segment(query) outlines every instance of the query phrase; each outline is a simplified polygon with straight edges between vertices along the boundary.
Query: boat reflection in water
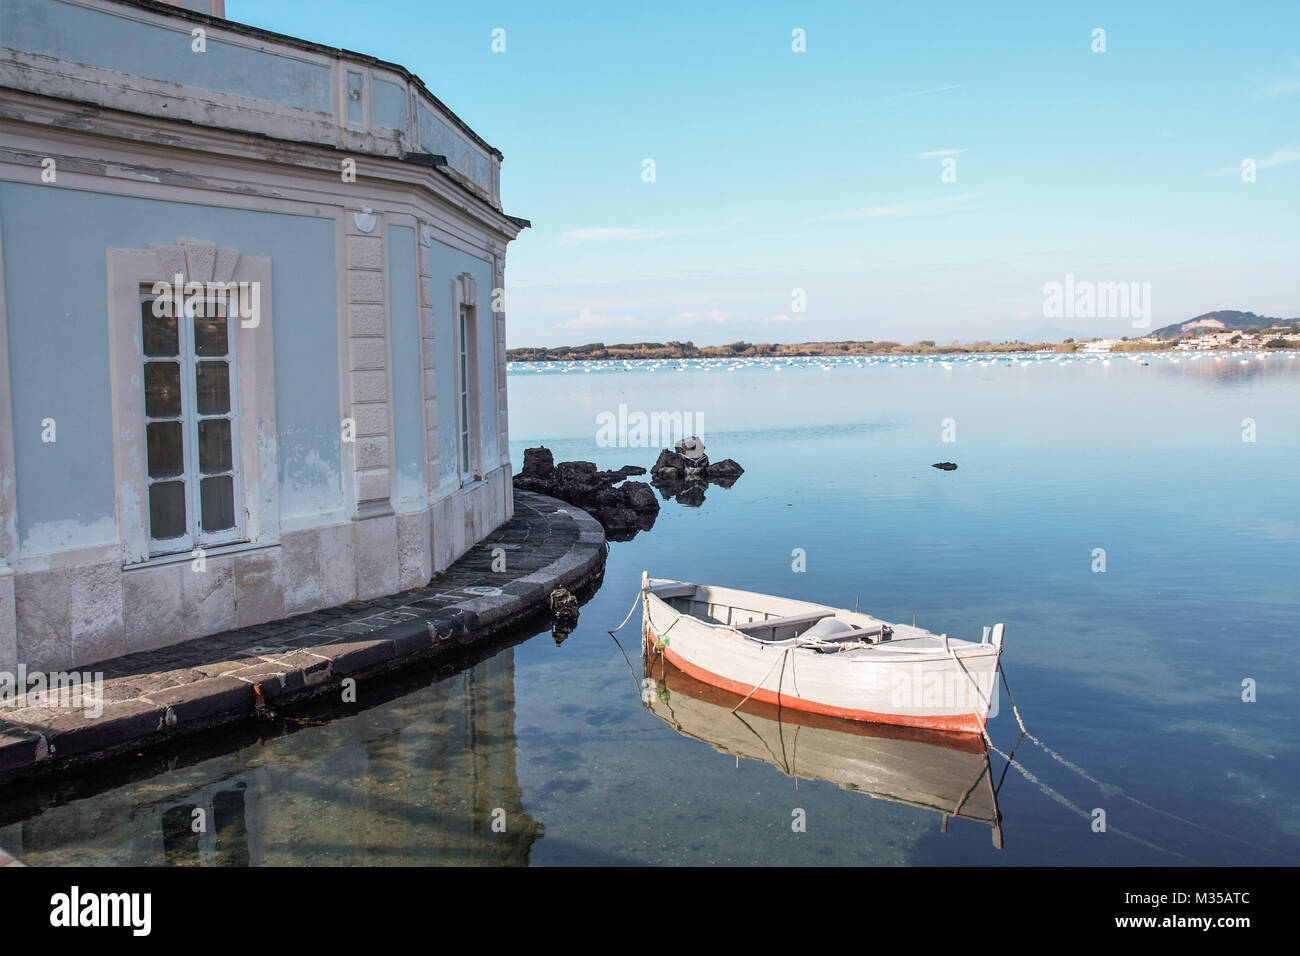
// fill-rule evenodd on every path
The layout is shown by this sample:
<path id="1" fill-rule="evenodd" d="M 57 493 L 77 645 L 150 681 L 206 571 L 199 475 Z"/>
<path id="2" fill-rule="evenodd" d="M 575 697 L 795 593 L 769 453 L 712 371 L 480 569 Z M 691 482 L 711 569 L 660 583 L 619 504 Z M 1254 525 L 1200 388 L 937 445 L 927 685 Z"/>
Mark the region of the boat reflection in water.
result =
<path id="1" fill-rule="evenodd" d="M 768 763 L 794 779 L 830 781 L 844 789 L 941 813 L 944 833 L 952 816 L 991 826 L 993 847 L 1002 850 L 1002 826 L 987 748 L 982 737 L 828 717 L 750 700 L 733 713 L 743 697 L 693 679 L 654 653 L 648 641 L 643 643 L 643 702 L 650 711 L 680 733 L 708 744 L 720 752 Z"/>

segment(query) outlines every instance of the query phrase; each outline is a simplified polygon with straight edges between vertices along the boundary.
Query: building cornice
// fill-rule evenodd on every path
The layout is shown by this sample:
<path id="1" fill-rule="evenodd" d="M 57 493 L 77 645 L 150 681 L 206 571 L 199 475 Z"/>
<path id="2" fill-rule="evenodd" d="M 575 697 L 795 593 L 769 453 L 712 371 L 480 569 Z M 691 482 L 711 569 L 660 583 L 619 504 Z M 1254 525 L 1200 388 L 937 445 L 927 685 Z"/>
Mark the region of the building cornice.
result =
<path id="1" fill-rule="evenodd" d="M 265 134 L 157 117 L 0 86 L 0 125 L 7 121 L 28 125 L 41 139 L 73 141 L 80 136 L 102 137 L 133 145 L 196 153 L 208 158 L 219 157 L 233 165 L 263 163 L 337 176 L 344 158 L 358 161 L 358 178 L 380 179 L 386 183 L 419 188 L 453 210 L 463 212 L 509 242 L 531 223 L 503 212 L 461 181 L 459 175 L 430 153 L 401 158 L 346 149 L 323 144 L 274 138 Z M 186 175 L 185 163 L 160 163 L 152 166 L 137 163 L 139 173 Z M 37 170 L 46 153 L 9 147 L 10 155 L 20 153 Z M 334 193 L 336 200 L 346 201 L 351 190 L 361 202 L 364 192 L 341 183 Z M 93 166 L 109 165 L 100 157 L 83 159 Z M 240 191 L 247 192 L 256 187 L 246 186 Z"/>
<path id="2" fill-rule="evenodd" d="M 286 45 L 299 50 L 352 61 L 363 65 L 380 68 L 396 73 L 430 99 L 461 131 L 478 145 L 500 159 L 504 158 L 500 150 L 490 145 L 432 92 L 418 76 L 399 64 L 343 48 L 330 47 L 300 38 L 277 33 L 229 19 L 194 11 L 153 0 L 107 0 L 113 4 L 147 10 L 174 19 L 185 20 L 235 32 L 252 38 Z"/>

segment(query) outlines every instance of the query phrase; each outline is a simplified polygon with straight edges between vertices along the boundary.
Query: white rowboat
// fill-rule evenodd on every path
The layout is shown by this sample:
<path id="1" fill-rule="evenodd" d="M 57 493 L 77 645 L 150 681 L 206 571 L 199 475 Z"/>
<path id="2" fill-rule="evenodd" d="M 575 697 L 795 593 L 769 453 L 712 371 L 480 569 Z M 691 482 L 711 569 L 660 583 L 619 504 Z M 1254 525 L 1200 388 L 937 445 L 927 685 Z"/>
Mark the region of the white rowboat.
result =
<path id="1" fill-rule="evenodd" d="M 1005 625 L 985 627 L 981 642 L 953 639 L 911 626 L 887 623 L 866 614 L 790 599 L 714 586 L 651 578 L 643 571 L 642 586 L 643 638 L 648 648 L 692 678 L 762 702 L 828 716 L 945 731 L 981 734 L 988 717 L 997 715 L 997 671 Z"/>

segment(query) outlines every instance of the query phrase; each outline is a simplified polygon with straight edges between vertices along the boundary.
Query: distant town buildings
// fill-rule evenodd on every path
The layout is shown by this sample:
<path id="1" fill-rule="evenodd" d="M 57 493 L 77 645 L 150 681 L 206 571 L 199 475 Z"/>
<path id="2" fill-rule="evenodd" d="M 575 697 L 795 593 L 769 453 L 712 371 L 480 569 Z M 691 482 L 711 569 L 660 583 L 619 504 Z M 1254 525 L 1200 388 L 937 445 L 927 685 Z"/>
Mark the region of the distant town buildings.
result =
<path id="1" fill-rule="evenodd" d="M 1112 339 L 1098 339 L 1084 343 L 1082 351 L 1087 352 L 1109 352 L 1118 342 L 1118 340 Z"/>
<path id="2" fill-rule="evenodd" d="M 1237 350 L 1250 350 L 1270 347 L 1270 343 L 1280 340 L 1289 348 L 1300 348 L 1300 331 L 1276 329 L 1256 332 L 1237 330 L 1218 331 L 1172 340 L 1149 336 L 1137 339 L 1120 340 L 1112 339 L 1096 339 L 1077 342 L 1077 351 L 1088 353 L 1107 353 L 1115 351 L 1167 350 L 1188 351 Z"/>

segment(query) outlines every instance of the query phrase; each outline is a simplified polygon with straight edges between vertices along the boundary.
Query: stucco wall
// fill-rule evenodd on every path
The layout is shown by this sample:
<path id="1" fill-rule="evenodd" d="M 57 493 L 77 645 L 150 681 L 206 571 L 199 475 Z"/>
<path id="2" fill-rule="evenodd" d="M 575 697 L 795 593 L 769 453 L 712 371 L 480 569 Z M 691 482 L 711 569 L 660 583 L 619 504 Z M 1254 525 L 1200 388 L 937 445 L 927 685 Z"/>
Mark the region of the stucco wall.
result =
<path id="1" fill-rule="evenodd" d="M 347 513 L 341 477 L 334 220 L 147 200 L 31 185 L 0 183 L 0 218 L 12 385 L 19 541 L 24 555 L 117 541 L 109 344 L 105 305 L 108 247 L 141 248 L 195 237 L 272 260 L 276 395 L 282 520 L 314 515 L 342 517 Z M 43 443 L 41 421 L 55 419 L 57 442 Z"/>
<path id="2" fill-rule="evenodd" d="M 478 282 L 479 303 L 476 310 L 478 349 L 481 437 L 484 467 L 491 468 L 497 457 L 497 414 L 496 410 L 494 328 L 491 310 L 492 272 L 490 264 L 435 240 L 429 245 L 432 259 L 437 351 L 437 378 L 440 383 L 455 383 L 455 317 L 451 279 L 464 272 L 470 272 Z M 456 410 L 452 386 L 448 386 L 438 406 L 440 470 L 444 480 L 456 473 L 458 460 Z"/>
<path id="3" fill-rule="evenodd" d="M 290 106 L 322 113 L 331 113 L 331 71 L 317 64 L 275 53 L 268 53 L 207 38 L 205 53 L 192 51 L 189 23 L 164 26 L 52 0 L 0 0 L 0 46 L 189 86 L 283 103 Z"/>
<path id="4" fill-rule="evenodd" d="M 191 22 L 167 11 L 99 0 L 0 0 L 0 167 L 0 247 L 4 251 L 0 394 L 13 396 L 0 445 L 0 664 L 68 667 L 419 585 L 478 542 L 510 514 L 509 471 L 500 462 L 494 333 L 504 323 L 491 312 L 494 262 L 521 225 L 496 207 L 499 156 L 399 67 L 230 24 L 208 24 L 206 53 L 191 49 Z M 129 541 L 148 521 L 132 476 L 145 474 L 138 418 L 141 369 L 132 343 L 135 283 L 156 276 L 155 256 L 212 264 L 231 250 L 239 273 L 270 287 L 270 321 L 236 348 L 243 470 L 248 540 L 215 546 L 200 567 L 185 553 L 152 556 Z M 477 280 L 477 356 L 483 480 L 461 488 L 456 471 L 454 278 L 467 271 Z M 455 174 L 387 160 L 418 149 L 422 139 L 447 155 Z M 339 152 L 365 157 L 365 182 L 339 181 Z M 58 180 L 40 181 L 48 159 L 57 159 Z M 41 441 L 50 419 L 58 440 Z M 489 203 L 466 205 L 466 190 Z"/>
<path id="5" fill-rule="evenodd" d="M 391 129 L 404 130 L 407 125 L 407 111 L 405 90 L 401 86 L 375 78 L 373 82 L 373 118 L 376 125 Z"/>
<path id="6" fill-rule="evenodd" d="M 206 25 L 202 50 L 194 50 L 193 21 L 175 18 L 168 13 L 95 0 L 0 0 L 0 85 L 151 115 L 163 115 L 205 126 L 246 130 L 274 137 L 396 157 L 423 149 L 446 157 L 450 167 L 492 204 L 499 204 L 500 155 L 462 124 L 400 67 L 319 46 L 250 32 L 238 23 Z"/>
<path id="7" fill-rule="evenodd" d="M 424 431 L 421 395 L 421 344 L 415 228 L 392 225 L 387 229 L 391 359 L 393 388 L 394 472 L 392 504 L 397 512 L 427 507 L 427 493 L 424 469 Z"/>

